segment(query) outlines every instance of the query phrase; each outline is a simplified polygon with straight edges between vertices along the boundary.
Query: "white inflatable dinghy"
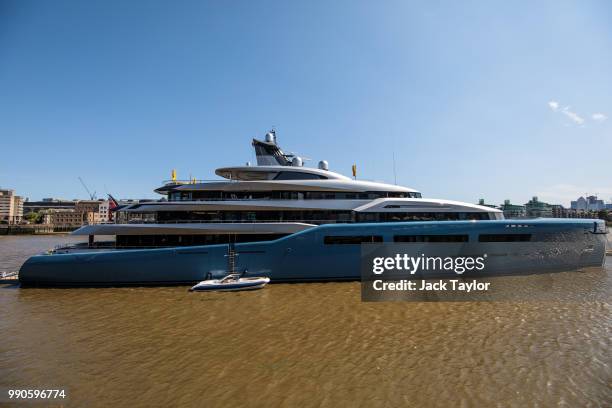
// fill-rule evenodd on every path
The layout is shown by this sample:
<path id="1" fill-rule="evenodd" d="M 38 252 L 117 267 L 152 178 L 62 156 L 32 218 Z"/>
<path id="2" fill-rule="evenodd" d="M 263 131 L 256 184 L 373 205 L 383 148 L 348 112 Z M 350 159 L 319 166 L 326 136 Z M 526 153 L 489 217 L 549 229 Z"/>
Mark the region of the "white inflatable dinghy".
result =
<path id="1" fill-rule="evenodd" d="M 243 277 L 239 274 L 230 274 L 221 279 L 211 279 L 202 281 L 191 288 L 190 291 L 231 291 L 254 290 L 263 288 L 270 280 L 268 277 Z"/>

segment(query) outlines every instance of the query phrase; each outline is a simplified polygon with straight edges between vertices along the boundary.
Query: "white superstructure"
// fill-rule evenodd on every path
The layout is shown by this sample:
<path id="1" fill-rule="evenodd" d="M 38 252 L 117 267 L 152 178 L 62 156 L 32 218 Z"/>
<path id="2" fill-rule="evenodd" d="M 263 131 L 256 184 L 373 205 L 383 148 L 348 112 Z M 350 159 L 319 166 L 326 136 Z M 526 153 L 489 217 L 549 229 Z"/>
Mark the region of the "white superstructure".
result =
<path id="1" fill-rule="evenodd" d="M 91 226 L 78 230 L 77 235 L 119 235 L 236 234 L 290 234 L 316 225 L 332 223 L 380 222 L 503 219 L 502 211 L 488 207 L 448 200 L 422 198 L 420 192 L 411 188 L 383 183 L 353 179 L 329 170 L 327 161 L 320 161 L 318 168 L 304 167 L 301 157 L 284 153 L 276 143 L 276 135 L 270 131 L 264 141 L 253 139 L 258 165 L 236 166 L 219 168 L 214 172 L 222 178 L 211 181 L 170 181 L 154 191 L 166 196 L 165 200 L 128 205 L 118 211 L 115 225 Z"/>

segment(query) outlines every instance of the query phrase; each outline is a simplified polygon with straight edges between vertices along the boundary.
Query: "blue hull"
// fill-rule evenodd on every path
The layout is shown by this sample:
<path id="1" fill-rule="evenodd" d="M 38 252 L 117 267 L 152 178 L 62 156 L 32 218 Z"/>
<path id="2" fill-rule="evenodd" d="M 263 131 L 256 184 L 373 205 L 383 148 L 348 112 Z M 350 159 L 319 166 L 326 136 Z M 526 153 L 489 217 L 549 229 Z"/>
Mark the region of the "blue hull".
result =
<path id="1" fill-rule="evenodd" d="M 596 220 L 569 219 L 537 219 L 531 220 L 455 221 L 360 224 L 330 224 L 320 226 L 273 241 L 236 244 L 237 258 L 236 269 L 241 271 L 247 268 L 250 276 L 267 276 L 274 282 L 293 281 L 360 280 L 361 245 L 331 245 L 323 243 L 326 236 L 340 236 L 373 235 L 382 236 L 384 242 L 392 243 L 395 235 L 469 235 L 469 242 L 445 243 L 457 256 L 490 253 L 490 274 L 515 273 L 531 273 L 546 270 L 563 270 L 604 265 L 606 234 L 597 233 Z M 227 245 L 202 246 L 150 249 L 112 250 L 92 250 L 88 252 L 36 255 L 27 260 L 19 272 L 20 282 L 24 285 L 78 286 L 115 285 L 152 285 L 191 284 L 201 281 L 211 274 L 215 279 L 227 274 Z M 531 242 L 479 242 L 480 234 L 506 234 L 510 233 L 531 234 Z M 438 243 L 427 243 L 434 246 Z"/>

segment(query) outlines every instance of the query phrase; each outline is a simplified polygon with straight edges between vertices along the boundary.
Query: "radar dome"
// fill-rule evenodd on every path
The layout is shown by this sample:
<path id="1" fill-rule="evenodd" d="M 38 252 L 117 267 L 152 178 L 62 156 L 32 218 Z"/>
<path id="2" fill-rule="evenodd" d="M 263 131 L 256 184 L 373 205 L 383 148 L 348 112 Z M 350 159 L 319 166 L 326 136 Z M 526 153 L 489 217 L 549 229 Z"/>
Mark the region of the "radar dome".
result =
<path id="1" fill-rule="evenodd" d="M 322 170 L 329 170 L 329 166 L 327 161 L 325 160 L 321 160 L 318 164 L 318 168 Z"/>
<path id="2" fill-rule="evenodd" d="M 266 142 L 271 143 L 276 143 L 276 139 L 275 134 L 273 131 L 269 131 L 271 132 L 266 133 L 265 140 Z"/>
<path id="3" fill-rule="evenodd" d="M 302 167 L 303 165 L 303 161 L 301 157 L 300 157 L 297 156 L 292 159 L 292 166 L 297 167 Z"/>

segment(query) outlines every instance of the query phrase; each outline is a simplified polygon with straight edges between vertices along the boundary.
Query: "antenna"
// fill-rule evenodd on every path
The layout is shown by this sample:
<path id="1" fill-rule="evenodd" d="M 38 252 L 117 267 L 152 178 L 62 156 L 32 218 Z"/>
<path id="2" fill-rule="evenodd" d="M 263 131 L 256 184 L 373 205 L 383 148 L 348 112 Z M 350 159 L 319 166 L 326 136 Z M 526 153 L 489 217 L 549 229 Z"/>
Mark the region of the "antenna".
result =
<path id="1" fill-rule="evenodd" d="M 392 138 L 392 143 L 393 147 L 392 154 L 393 168 L 394 184 L 397 185 L 397 177 L 396 166 L 395 151 L 395 147 L 397 144 L 395 135 L 393 135 Z"/>
<path id="2" fill-rule="evenodd" d="M 393 152 L 393 170 L 394 180 L 394 184 L 397 185 L 396 170 L 396 164 L 394 150 Z"/>
<path id="3" fill-rule="evenodd" d="M 94 190 L 93 195 L 81 177 L 79 176 L 78 178 L 80 182 L 87 192 L 90 198 L 90 200 L 95 200 L 96 198 L 96 193 Z"/>

